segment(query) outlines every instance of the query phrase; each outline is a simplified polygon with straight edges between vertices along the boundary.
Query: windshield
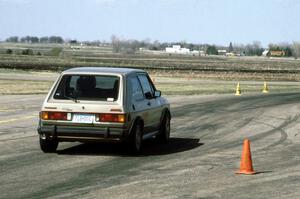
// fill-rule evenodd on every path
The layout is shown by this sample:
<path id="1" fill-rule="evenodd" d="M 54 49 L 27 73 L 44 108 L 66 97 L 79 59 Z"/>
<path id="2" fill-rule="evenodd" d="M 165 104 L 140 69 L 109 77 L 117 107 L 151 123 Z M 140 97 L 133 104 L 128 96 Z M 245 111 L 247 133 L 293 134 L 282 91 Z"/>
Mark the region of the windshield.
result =
<path id="1" fill-rule="evenodd" d="M 53 98 L 59 100 L 63 100 L 70 99 L 75 101 L 78 100 L 88 100 L 111 101 L 115 101 L 118 99 L 119 87 L 119 76 L 85 75 L 64 75 L 61 79 L 56 91 L 55 92 Z"/>

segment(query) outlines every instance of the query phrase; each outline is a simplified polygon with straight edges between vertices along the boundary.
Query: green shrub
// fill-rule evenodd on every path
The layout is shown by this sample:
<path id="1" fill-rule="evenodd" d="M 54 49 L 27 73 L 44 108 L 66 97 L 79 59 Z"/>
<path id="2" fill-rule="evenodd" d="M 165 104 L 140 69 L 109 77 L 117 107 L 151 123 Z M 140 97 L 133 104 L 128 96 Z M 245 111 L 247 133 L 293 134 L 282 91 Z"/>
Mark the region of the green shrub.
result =
<path id="1" fill-rule="evenodd" d="M 31 49 L 26 49 L 22 50 L 22 55 L 33 55 L 33 50 Z"/>
<path id="2" fill-rule="evenodd" d="M 209 45 L 206 50 L 206 53 L 209 55 L 218 55 L 218 52 L 216 46 L 212 45 L 213 46 Z"/>
<path id="3" fill-rule="evenodd" d="M 6 52 L 6 54 L 12 54 L 14 52 L 10 49 L 7 49 Z"/>
<path id="4" fill-rule="evenodd" d="M 47 54 L 50 56 L 59 56 L 62 51 L 62 48 L 58 47 L 54 47 L 56 48 L 52 48 Z"/>

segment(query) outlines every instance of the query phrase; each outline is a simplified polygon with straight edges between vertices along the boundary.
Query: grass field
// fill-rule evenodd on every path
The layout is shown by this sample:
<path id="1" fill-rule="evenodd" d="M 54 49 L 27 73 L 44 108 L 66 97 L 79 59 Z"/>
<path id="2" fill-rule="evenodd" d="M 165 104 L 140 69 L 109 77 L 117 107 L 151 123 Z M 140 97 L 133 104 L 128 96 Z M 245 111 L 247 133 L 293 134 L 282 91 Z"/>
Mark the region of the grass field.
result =
<path id="1" fill-rule="evenodd" d="M 55 44 L 51 45 L 37 44 L 20 44 L 0 43 L 0 94 L 43 94 L 47 93 L 59 72 L 68 68 L 83 66 L 98 66 L 142 68 L 148 71 L 158 87 L 164 94 L 171 95 L 194 95 L 203 94 L 234 93 L 237 82 L 241 81 L 242 93 L 246 93 L 261 92 L 263 81 L 269 82 L 270 92 L 297 92 L 300 88 L 297 81 L 300 81 L 300 61 L 292 59 L 284 58 L 244 57 L 204 56 L 203 57 L 187 55 L 169 55 L 161 52 L 155 54 L 151 53 L 119 54 L 112 53 L 112 48 L 108 46 L 104 47 L 86 47 L 73 50 L 71 46 Z M 58 56 L 47 56 L 42 55 L 54 48 L 62 48 L 62 53 Z M 42 56 L 32 55 L 20 55 L 21 49 L 31 48 L 34 53 L 41 52 Z M 5 54 L 6 49 L 11 49 L 15 52 L 12 54 Z"/>
<path id="2" fill-rule="evenodd" d="M 69 45 L 53 45 L 31 44 L 18 44 L 0 43 L 0 68 L 31 70 L 40 70 L 60 71 L 69 68 L 79 66 L 100 66 L 142 68 L 154 73 L 162 73 L 165 75 L 175 77 L 191 77 L 205 79 L 242 80 L 292 81 L 300 81 L 300 60 L 284 58 L 245 57 L 206 56 L 178 55 L 169 55 L 165 53 L 145 53 L 139 52 L 135 54 L 120 54 L 112 53 L 112 49 L 108 46 L 104 47 L 86 47 L 73 50 Z M 62 48 L 62 53 L 58 56 L 45 56 L 43 53 L 57 47 Z M 20 55 L 19 51 L 30 47 L 35 53 L 42 52 L 41 56 L 33 55 Z M 5 54 L 5 49 L 12 49 L 15 53 L 11 55 Z"/>
<path id="3" fill-rule="evenodd" d="M 18 94 L 44 94 L 48 92 L 51 86 L 52 82 L 39 81 L 19 80 L 0 80 L 0 95 L 6 94 L 10 94 L 14 95 Z"/>
<path id="4" fill-rule="evenodd" d="M 157 88 L 162 91 L 163 95 L 195 95 L 218 94 L 234 94 L 235 92 L 237 81 L 211 80 L 205 80 L 200 78 L 188 77 L 169 76 L 168 74 L 160 73 L 149 73 Z M 52 72 L 40 72 L 4 69 L 0 69 L 0 95 L 19 94 L 46 94 L 59 74 Z M 300 83 L 296 82 L 283 82 L 274 81 L 268 82 L 268 86 L 271 93 L 290 92 L 296 92 L 300 91 Z M 261 93 L 263 86 L 263 81 L 240 81 L 243 96 L 244 95 L 255 93 Z"/>

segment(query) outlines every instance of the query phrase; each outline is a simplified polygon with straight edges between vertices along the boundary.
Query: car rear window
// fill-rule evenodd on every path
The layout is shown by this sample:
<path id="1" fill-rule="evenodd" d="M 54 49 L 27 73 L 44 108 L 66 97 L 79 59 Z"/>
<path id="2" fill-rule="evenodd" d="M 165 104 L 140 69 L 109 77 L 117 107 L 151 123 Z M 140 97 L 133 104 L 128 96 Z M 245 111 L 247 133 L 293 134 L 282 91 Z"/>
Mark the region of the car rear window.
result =
<path id="1" fill-rule="evenodd" d="M 115 101 L 118 99 L 119 87 L 119 76 L 91 75 L 64 75 L 61 79 L 57 88 L 54 94 L 53 98 L 59 100 L 64 100 L 68 99 L 73 100 L 88 100 L 111 101 Z"/>

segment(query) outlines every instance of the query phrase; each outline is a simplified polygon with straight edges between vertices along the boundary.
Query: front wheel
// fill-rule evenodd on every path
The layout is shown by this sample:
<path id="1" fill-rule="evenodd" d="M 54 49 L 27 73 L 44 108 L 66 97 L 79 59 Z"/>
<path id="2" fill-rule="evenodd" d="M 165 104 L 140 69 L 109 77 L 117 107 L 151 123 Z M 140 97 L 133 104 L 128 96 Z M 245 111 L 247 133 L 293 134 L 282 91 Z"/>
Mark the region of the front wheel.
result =
<path id="1" fill-rule="evenodd" d="M 167 143 L 169 142 L 170 134 L 170 130 L 171 126 L 170 125 L 170 121 L 171 119 L 169 114 L 167 112 L 166 115 L 164 117 L 163 121 L 162 121 L 159 134 L 157 136 L 157 140 L 162 143 Z"/>
<path id="2" fill-rule="evenodd" d="M 58 146 L 58 141 L 55 139 L 52 140 L 48 139 L 46 138 L 48 137 L 44 137 L 40 136 L 39 141 L 41 150 L 46 153 L 51 153 L 56 152 L 56 150 Z"/>

